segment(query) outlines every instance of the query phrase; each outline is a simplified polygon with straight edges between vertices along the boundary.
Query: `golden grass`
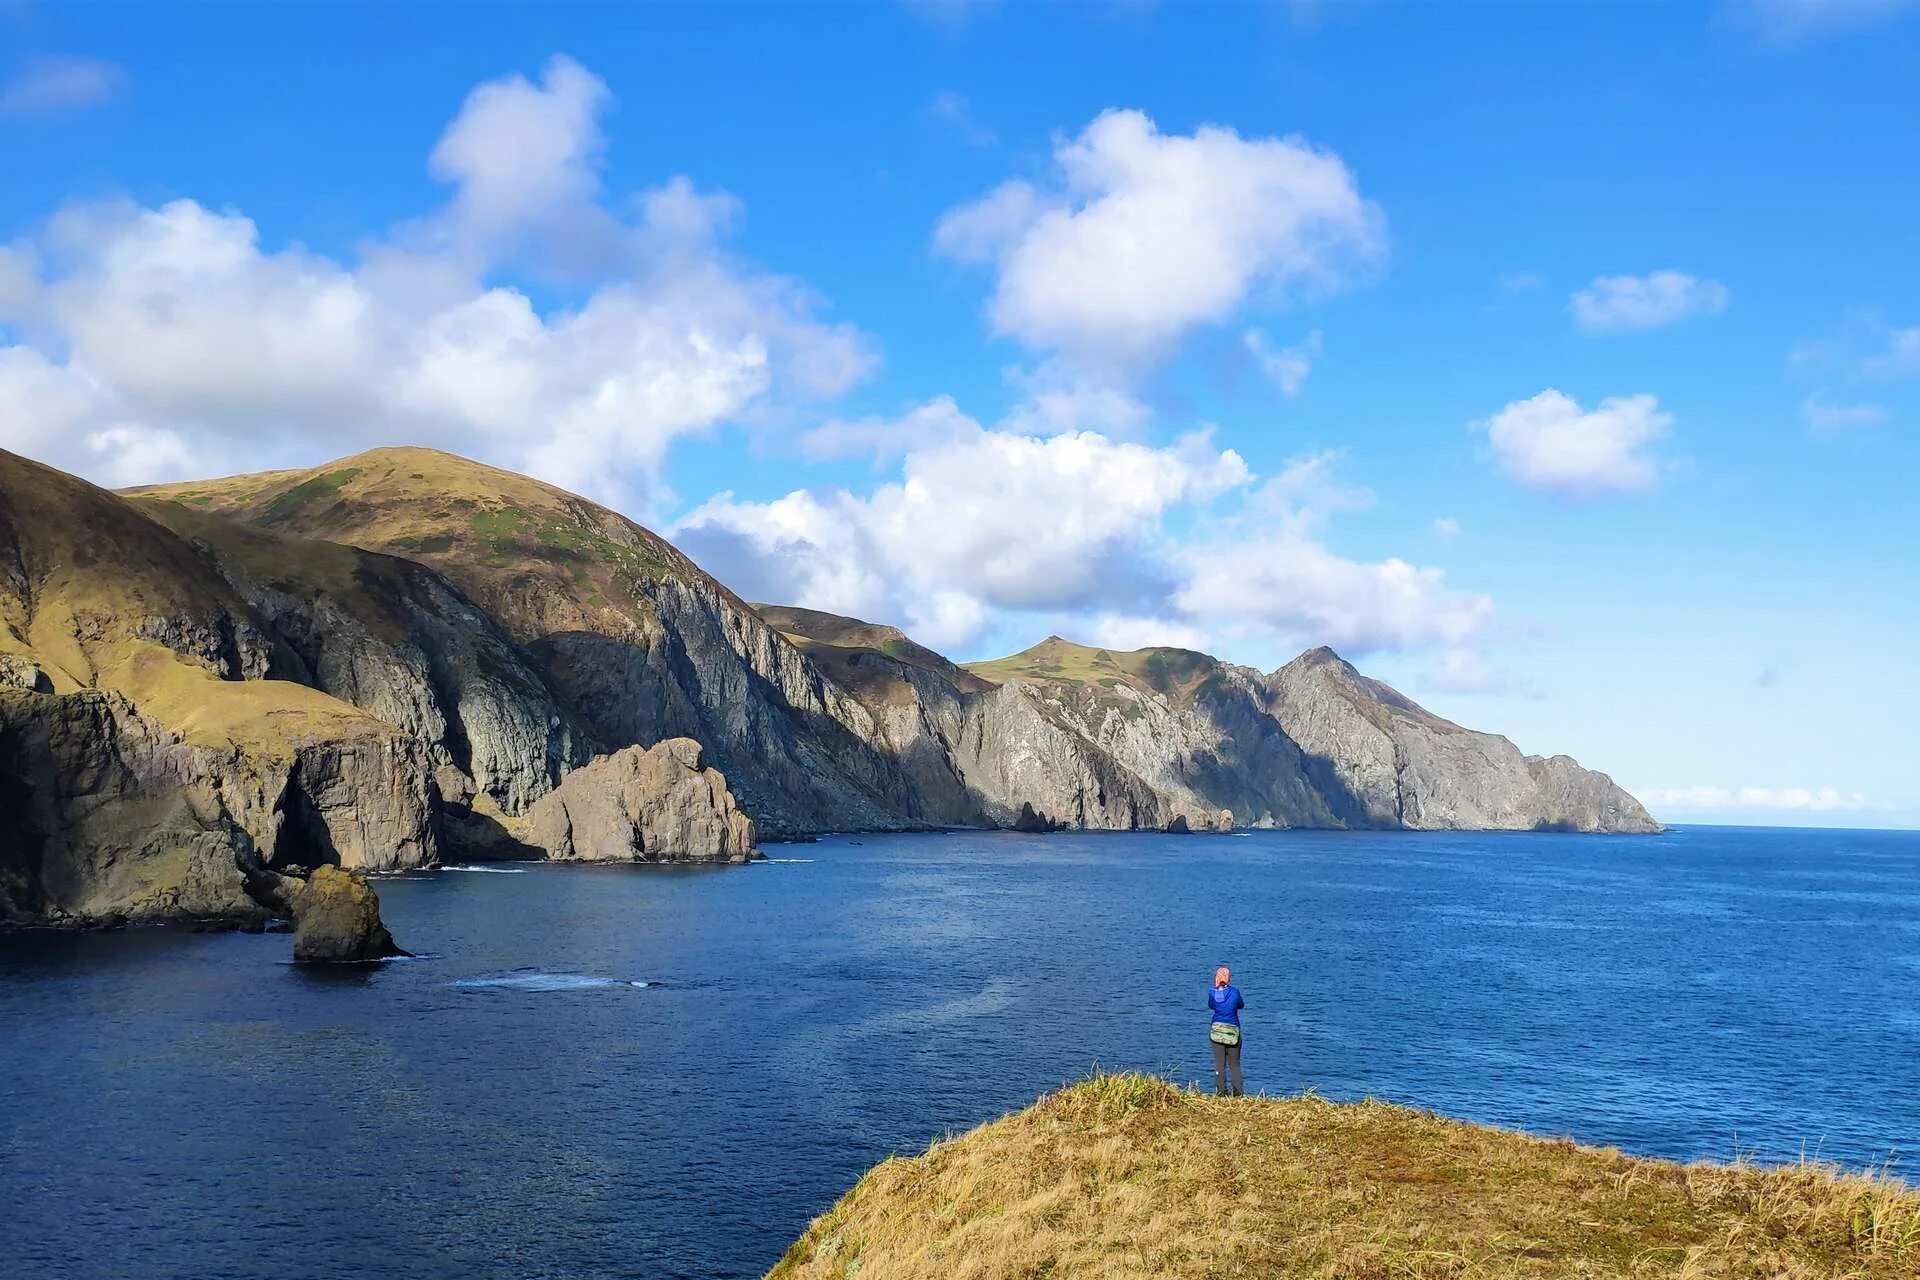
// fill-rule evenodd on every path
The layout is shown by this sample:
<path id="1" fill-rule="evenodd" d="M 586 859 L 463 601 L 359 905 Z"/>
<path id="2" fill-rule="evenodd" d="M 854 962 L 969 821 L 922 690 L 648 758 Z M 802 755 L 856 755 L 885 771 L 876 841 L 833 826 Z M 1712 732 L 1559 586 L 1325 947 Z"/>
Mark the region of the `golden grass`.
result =
<path id="1" fill-rule="evenodd" d="M 135 640 L 121 645 L 113 659 L 100 665 L 97 684 L 123 693 L 141 710 L 196 744 L 222 750 L 235 746 L 257 758 L 290 759 L 299 747 L 327 741 L 398 736 L 399 731 L 356 707 L 306 686 L 283 680 L 227 681 L 155 643 Z"/>
<path id="2" fill-rule="evenodd" d="M 1479 1277 L 1649 1277 L 1904 1280 L 1920 1275 L 1920 1194 L 1890 1179 L 1842 1174 L 1822 1166 L 1681 1165 L 1484 1127 L 1384 1103 L 1337 1104 L 1313 1097 L 1225 1099 L 1188 1092 L 1148 1076 L 1098 1076 L 916 1156 L 881 1163 L 805 1233 L 769 1274 L 770 1280 L 935 1280 L 1022 1277 L 1168 1278 L 1295 1277 L 1322 1280 L 1466 1280 Z"/>
<path id="3" fill-rule="evenodd" d="M 558 631 L 588 630 L 618 635 L 653 627 L 651 606 L 642 596 L 648 583 L 701 576 L 697 568 L 668 543 L 617 513 L 542 482 L 439 451 L 419 448 L 381 448 L 299 472 L 272 472 L 130 490 L 139 499 L 177 503 L 184 508 L 432 564 L 498 617 L 524 642 Z"/>

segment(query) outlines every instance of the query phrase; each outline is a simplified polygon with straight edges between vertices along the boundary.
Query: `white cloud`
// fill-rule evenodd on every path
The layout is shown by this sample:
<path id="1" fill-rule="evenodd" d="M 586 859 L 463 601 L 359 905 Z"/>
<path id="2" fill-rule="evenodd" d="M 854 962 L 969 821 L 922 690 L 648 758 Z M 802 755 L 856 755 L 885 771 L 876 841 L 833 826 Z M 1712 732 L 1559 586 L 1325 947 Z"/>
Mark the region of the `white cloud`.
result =
<path id="1" fill-rule="evenodd" d="M 1460 645 L 1444 649 L 1439 665 L 1423 677 L 1426 684 L 1436 689 L 1452 694 L 1497 696 L 1529 693 L 1529 687 L 1510 673 L 1494 666 L 1483 651 L 1476 647 Z"/>
<path id="2" fill-rule="evenodd" d="M 1083 639 L 1124 647 L 1163 642 L 1202 648 L 1234 640 L 1261 646 L 1331 643 L 1359 650 L 1467 642 L 1492 614 L 1487 598 L 1450 589 L 1440 571 L 1393 559 L 1373 564 L 1346 559 L 1325 546 L 1321 530 L 1334 512 L 1366 504 L 1371 495 L 1337 481 L 1329 453 L 1302 458 L 1256 488 L 1241 457 L 1197 433 L 1167 447 L 1124 442 L 1086 431 L 1043 436 L 975 425 L 943 400 L 924 408 L 943 423 L 940 440 L 907 450 L 899 478 L 865 495 L 797 491 L 769 503 L 742 502 L 724 494 L 689 514 L 674 531 L 677 542 L 741 593 L 897 623 L 935 647 L 965 645 L 1008 614 L 1037 615 Z M 1213 510 L 1221 501 L 1235 504 L 1223 518 Z"/>
<path id="3" fill-rule="evenodd" d="M 1883 406 L 1867 403 L 1839 404 L 1823 401 L 1813 395 L 1802 400 L 1801 409 L 1803 419 L 1810 430 L 1821 433 L 1832 433 L 1877 425 L 1887 420 L 1887 412 Z"/>
<path id="4" fill-rule="evenodd" d="M 1576 401 L 1555 389 L 1548 389 L 1526 400 L 1512 402 L 1476 427 L 1485 431 L 1501 468 L 1512 478 L 1528 487 L 1566 494 L 1624 493 L 1649 489 L 1656 481 L 1657 463 L 1645 450 L 1665 434 L 1673 421 L 1650 394 L 1607 398 L 1591 411 L 1583 411 Z"/>
<path id="5" fill-rule="evenodd" d="M 96 59 L 66 56 L 41 56 L 29 60 L 19 73 L 0 87 L 0 117 L 16 117 L 82 109 L 105 102 L 120 91 L 127 79 L 125 71 L 114 63 Z"/>
<path id="6" fill-rule="evenodd" d="M 1339 158 L 1294 138 L 1243 138 L 1231 129 L 1207 125 L 1188 135 L 1164 134 L 1139 111 L 1109 110 L 1054 148 L 1054 179 L 1043 187 L 1017 179 L 949 212 L 936 227 L 935 248 L 962 262 L 991 264 L 998 274 L 987 312 L 995 331 L 1109 374 L 1153 361 L 1195 325 L 1225 320 L 1258 287 L 1274 296 L 1339 286 L 1383 251 L 1383 220 Z"/>
<path id="7" fill-rule="evenodd" d="M 1041 437 L 972 426 L 905 454 L 900 478 L 862 497 L 843 490 L 823 495 L 798 490 L 770 503 L 745 503 L 723 493 L 680 520 L 675 536 L 689 551 L 741 593 L 762 598 L 784 588 L 783 600 L 866 617 L 904 618 L 922 639 L 937 645 L 964 641 L 992 609 L 1022 610 L 1121 605 L 1153 591 L 1152 537 L 1165 513 L 1245 485 L 1251 477 L 1238 453 L 1216 450 L 1202 433 L 1162 448 L 1113 440 L 1089 431 Z"/>
<path id="8" fill-rule="evenodd" d="M 1845 792 L 1830 786 L 1746 787 L 1693 786 L 1689 787 L 1643 789 L 1635 793 L 1653 810 L 1697 809 L 1702 810 L 1765 810 L 1821 812 L 1865 809 L 1869 807 L 1866 797 L 1858 792 Z"/>
<path id="9" fill-rule="evenodd" d="M 653 482 L 673 441 L 789 401 L 835 396 L 871 365 L 869 346 L 855 331 L 815 320 L 810 298 L 790 281 L 731 260 L 718 242 L 737 206 L 678 177 L 642 194 L 618 218 L 599 202 L 597 114 L 606 104 L 605 86 L 574 62 L 556 58 L 538 86 L 516 76 L 476 89 L 433 153 L 434 172 L 456 183 L 450 202 L 346 263 L 295 244 L 269 248 L 252 220 L 183 199 L 152 209 L 121 203 L 63 209 L 28 243 L 0 253 L 0 324 L 12 324 L 21 339 L 0 352 L 0 443 L 117 484 L 317 460 L 396 440 L 443 445 L 610 499 Z M 570 306 L 541 309 L 508 275 L 517 264 L 588 265 L 588 250 L 600 269 Z"/>
<path id="10" fill-rule="evenodd" d="M 1458 536 L 1462 531 L 1462 525 L 1458 519 L 1451 517 L 1437 517 L 1432 523 L 1433 530 L 1441 536 L 1450 537 Z"/>
<path id="11" fill-rule="evenodd" d="M 1597 277 L 1588 287 L 1573 294 L 1570 306 L 1580 327 L 1590 332 L 1637 330 L 1672 324 L 1691 317 L 1716 315 L 1725 310 L 1730 295 L 1724 285 L 1677 271 L 1660 270 L 1643 277 L 1621 275 Z"/>
<path id="12" fill-rule="evenodd" d="M 1271 346 L 1265 334 L 1257 329 L 1250 329 L 1243 336 L 1243 344 L 1261 370 L 1281 391 L 1282 395 L 1290 398 L 1299 392 L 1322 350 L 1322 332 L 1314 329 L 1299 343 L 1276 349 Z"/>

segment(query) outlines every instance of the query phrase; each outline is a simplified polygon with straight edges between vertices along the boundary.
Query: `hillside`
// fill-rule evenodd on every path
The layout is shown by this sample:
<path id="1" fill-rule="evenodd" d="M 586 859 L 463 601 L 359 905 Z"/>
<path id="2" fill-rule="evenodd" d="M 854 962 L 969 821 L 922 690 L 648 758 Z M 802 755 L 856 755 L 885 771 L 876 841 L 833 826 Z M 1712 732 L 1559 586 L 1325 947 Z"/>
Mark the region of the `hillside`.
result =
<path id="1" fill-rule="evenodd" d="M 986 1280 L 1013 1275 L 1177 1280 L 1252 1277 L 1372 1280 L 1474 1277 L 1689 1277 L 1904 1280 L 1920 1273 L 1920 1194 L 1901 1184 L 1808 1166 L 1777 1168 L 1674 1164 L 1474 1125 L 1378 1102 L 1338 1104 L 1311 1097 L 1230 1099 L 1199 1095 L 1141 1076 L 1109 1076 L 1075 1085 L 1023 1111 L 872 1170 L 789 1249 L 768 1280 Z"/>
<path id="2" fill-rule="evenodd" d="M 1097 650 L 1054 637 L 1011 657 L 960 667 L 890 626 L 796 607 L 744 603 L 668 543 L 618 513 L 540 482 L 431 450 L 389 447 L 312 468 L 140 489 L 132 501 L 210 553 L 256 606 L 324 595 L 326 620 L 277 631 L 324 675 L 328 636 L 345 626 L 368 637 L 419 633 L 422 608 L 393 609 L 437 581 L 481 616 L 422 646 L 429 654 L 459 645 L 459 631 L 486 637 L 483 666 L 515 691 L 470 717 L 482 733 L 425 730 L 494 807 L 515 815 L 584 757 L 684 736 L 699 742 L 762 830 L 777 837 L 829 830 L 1013 824 L 1030 808 L 1034 822 L 1092 828 L 1259 826 L 1656 830 L 1642 809 L 1608 780 L 1563 758 L 1527 759 L 1504 740 L 1448 724 L 1321 650 L 1269 676 L 1185 649 Z M 401 722 L 396 698 L 367 696 L 361 679 L 308 681 Z M 411 561 L 424 581 L 401 582 Z"/>
<path id="3" fill-rule="evenodd" d="M 408 557 L 435 568 L 498 620 L 523 647 L 598 752 L 689 736 L 700 742 L 769 834 L 796 834 L 847 827 L 902 828 L 937 822 L 876 741 L 877 731 L 865 709 L 752 610 L 662 538 L 603 506 L 526 477 L 426 448 L 383 448 L 297 472 L 277 472 L 140 489 L 135 495 L 277 531 Z"/>
<path id="4" fill-rule="evenodd" d="M 1243 825 L 1655 832 L 1659 827 L 1630 794 L 1566 757 L 1525 757 L 1507 739 L 1462 728 L 1433 714 L 1382 682 L 1365 677 L 1328 648 L 1314 649 L 1268 675 L 1185 649 L 1161 647 L 1127 651 L 1090 648 L 1053 636 L 1020 653 L 966 668 L 983 679 L 1033 689 L 1070 724 L 1191 814 L 1226 809 Z"/>
<path id="5" fill-rule="evenodd" d="M 0 924 L 192 919 L 251 925 L 289 908 L 292 871 L 328 864 L 375 871 L 431 864 L 444 849 L 540 856 L 517 838 L 521 814 L 588 758 L 587 744 L 532 659 L 495 618 L 434 569 L 413 561 L 224 518 L 152 495 L 127 499 L 19 456 L 0 452 L 0 810 Z M 636 801 L 602 824 L 605 856 L 696 857 L 750 853 L 751 825 L 733 818 L 724 780 L 681 749 L 677 799 L 664 815 Z M 606 769 L 571 789 L 583 812 L 624 777 Z M 624 842 L 645 817 L 647 842 Z"/>

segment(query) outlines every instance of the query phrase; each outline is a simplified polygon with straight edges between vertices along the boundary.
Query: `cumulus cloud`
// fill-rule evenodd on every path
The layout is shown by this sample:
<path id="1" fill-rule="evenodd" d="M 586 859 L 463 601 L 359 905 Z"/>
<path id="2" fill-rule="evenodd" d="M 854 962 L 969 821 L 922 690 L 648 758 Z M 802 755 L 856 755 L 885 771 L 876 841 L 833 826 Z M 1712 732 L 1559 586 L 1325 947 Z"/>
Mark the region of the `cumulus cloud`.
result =
<path id="1" fill-rule="evenodd" d="M 1725 310 L 1730 292 L 1722 284 L 1673 270 L 1661 270 L 1642 277 L 1626 275 L 1597 277 L 1588 287 L 1573 294 L 1570 305 L 1578 325 L 1589 332 L 1607 332 L 1645 329 L 1669 325 L 1691 317 L 1716 315 Z"/>
<path id="2" fill-rule="evenodd" d="M 1272 347 L 1264 332 L 1251 328 L 1243 336 L 1243 344 L 1263 374 L 1276 385 L 1284 396 L 1291 397 L 1299 392 L 1322 350 L 1322 332 L 1314 329 L 1301 342 L 1277 349 Z"/>
<path id="3" fill-rule="evenodd" d="M 1383 251 L 1383 220 L 1339 157 L 1294 138 L 1243 138 L 1231 129 L 1207 124 L 1189 135 L 1165 134 L 1141 111 L 1109 110 L 1054 148 L 1052 175 L 1040 185 L 1017 179 L 947 213 L 936 227 L 935 248 L 956 261 L 991 266 L 997 274 L 987 313 L 995 331 L 1089 368 L 1112 371 L 1154 361 L 1195 325 L 1226 320 L 1257 288 L 1276 298 L 1340 285 Z"/>
<path id="4" fill-rule="evenodd" d="M 796 491 L 771 502 L 743 502 L 726 493 L 690 513 L 674 531 L 675 541 L 744 594 L 895 622 L 935 646 L 962 646 L 1009 613 L 1039 615 L 1098 643 L 1129 647 L 1162 642 L 1204 648 L 1234 639 L 1296 647 L 1328 642 L 1358 650 L 1468 642 L 1491 616 L 1490 600 L 1450 588 L 1440 571 L 1393 559 L 1371 564 L 1341 557 L 1323 543 L 1323 527 L 1334 513 L 1365 504 L 1371 495 L 1337 481 L 1333 454 L 1303 457 L 1259 486 L 1238 453 L 1217 448 L 1204 432 L 1158 447 L 1082 431 L 1045 436 L 978 426 L 945 401 L 924 407 L 941 425 L 938 440 L 906 451 L 898 478 L 865 495 Z"/>
<path id="5" fill-rule="evenodd" d="M 1589 412 L 1559 390 L 1548 389 L 1526 400 L 1514 401 L 1476 427 L 1486 433 L 1499 465 L 1513 479 L 1528 487 L 1569 495 L 1593 495 L 1642 491 L 1656 483 L 1657 465 L 1647 448 L 1667 433 L 1673 419 L 1650 394 L 1607 398 Z"/>
<path id="6" fill-rule="evenodd" d="M 433 152 L 431 168 L 454 187 L 448 204 L 374 242 L 356 262 L 341 261 L 294 244 L 269 247 L 252 219 L 182 199 L 154 208 L 118 202 L 60 210 L 30 240 L 0 252 L 0 319 L 21 337 L 0 352 L 0 442 L 115 484 L 303 462 L 397 441 L 443 445 L 610 499 L 653 484 L 674 440 L 796 400 L 835 396 L 871 365 L 869 345 L 854 329 L 820 322 L 809 295 L 793 282 L 734 260 L 721 245 L 735 203 L 675 177 L 613 211 L 600 201 L 598 115 L 608 101 L 604 85 L 577 64 L 559 57 L 536 84 L 516 76 L 475 89 Z M 518 267 L 586 267 L 590 250 L 598 269 L 570 305 L 542 308 L 511 276 Z"/>
<path id="7" fill-rule="evenodd" d="M 1830 786 L 1745 787 L 1694 786 L 1690 787 L 1642 789 L 1636 793 L 1655 811 L 1683 809 L 1716 810 L 1763 810 L 1821 812 L 1864 809 L 1869 807 L 1866 797 L 1858 792 L 1845 792 Z"/>
<path id="8" fill-rule="evenodd" d="M 103 60 L 68 56 L 43 56 L 30 59 L 14 77 L 0 87 L 0 118 L 46 114 L 83 109 L 108 101 L 124 87 L 128 76 L 119 65 Z"/>
<path id="9" fill-rule="evenodd" d="M 1814 432 L 1826 434 L 1873 426 L 1885 422 L 1888 413 L 1883 406 L 1869 403 L 1842 404 L 1824 401 L 1815 396 L 1807 396 L 1801 404 L 1802 417 L 1808 428 Z"/>

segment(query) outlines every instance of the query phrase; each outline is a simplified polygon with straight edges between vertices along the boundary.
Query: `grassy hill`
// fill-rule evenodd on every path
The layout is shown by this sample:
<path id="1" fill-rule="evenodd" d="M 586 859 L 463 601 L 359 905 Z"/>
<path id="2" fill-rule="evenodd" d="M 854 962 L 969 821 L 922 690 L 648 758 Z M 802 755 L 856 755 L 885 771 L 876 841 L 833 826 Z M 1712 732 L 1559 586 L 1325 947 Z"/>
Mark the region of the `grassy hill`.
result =
<path id="1" fill-rule="evenodd" d="M 791 1247 L 769 1280 L 1049 1277 L 1156 1278 L 1279 1277 L 1369 1280 L 1489 1277 L 1650 1277 L 1905 1280 L 1920 1274 L 1920 1195 L 1899 1183 L 1808 1166 L 1777 1168 L 1674 1164 L 1474 1125 L 1378 1102 L 1338 1104 L 1310 1097 L 1225 1099 L 1191 1093 L 1145 1076 L 1107 1076 L 1079 1084 L 912 1158 L 894 1158 L 875 1168 Z"/>
<path id="2" fill-rule="evenodd" d="M 1191 650 L 1162 646 L 1126 651 L 1089 647 L 1052 636 L 1019 653 L 995 660 L 966 664 L 967 671 L 998 684 L 1017 678 L 1032 681 L 1044 680 L 1090 686 L 1126 684 L 1142 692 L 1155 692 L 1165 695 L 1177 705 L 1185 705 L 1221 666 L 1216 658 Z"/>
<path id="3" fill-rule="evenodd" d="M 841 685 L 862 696 L 884 695 L 897 689 L 905 666 L 931 673 L 964 694 L 985 691 L 991 683 L 910 638 L 896 627 L 799 607 L 757 603 L 751 607 L 770 625 L 807 654 Z"/>
<path id="4" fill-rule="evenodd" d="M 665 540 L 603 507 L 536 480 L 439 451 L 412 447 L 380 448 L 304 471 L 269 472 L 129 490 L 136 497 L 171 501 L 195 510 L 244 520 L 265 528 L 421 560 L 439 569 L 509 626 L 523 642 L 557 631 L 588 629 L 619 635 L 647 622 L 653 612 L 636 590 L 646 583 L 705 576 Z"/>

